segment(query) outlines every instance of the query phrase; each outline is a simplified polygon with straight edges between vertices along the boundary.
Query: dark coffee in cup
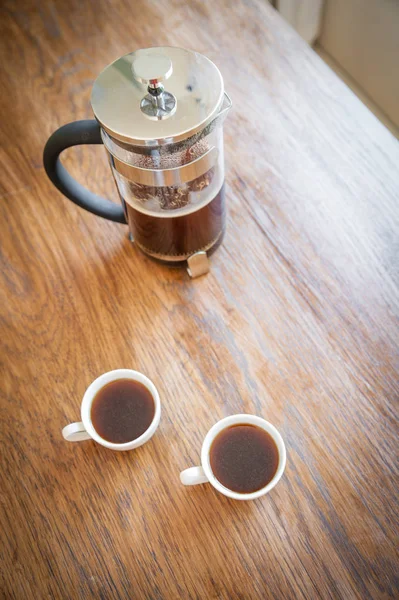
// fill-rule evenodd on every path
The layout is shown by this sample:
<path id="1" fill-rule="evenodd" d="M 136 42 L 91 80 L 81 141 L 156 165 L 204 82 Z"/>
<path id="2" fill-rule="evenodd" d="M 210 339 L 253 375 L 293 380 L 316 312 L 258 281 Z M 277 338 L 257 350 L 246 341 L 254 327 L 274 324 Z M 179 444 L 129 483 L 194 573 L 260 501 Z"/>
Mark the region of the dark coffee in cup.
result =
<path id="1" fill-rule="evenodd" d="M 98 391 L 92 403 L 91 410 L 91 421 L 96 432 L 105 440 L 112 443 L 127 443 L 139 438 L 150 426 L 154 418 L 155 408 L 154 398 L 148 388 L 140 382 L 130 379 L 117 379 L 107 384 Z"/>
<path id="2" fill-rule="evenodd" d="M 215 438 L 211 444 L 209 458 L 212 471 L 217 480 L 225 487 L 235 492 L 245 494 L 252 493 L 262 489 L 270 483 L 276 474 L 279 463 L 279 453 L 276 443 L 270 434 L 262 428 L 254 425 L 244 424 L 237 424 L 223 429 Z"/>

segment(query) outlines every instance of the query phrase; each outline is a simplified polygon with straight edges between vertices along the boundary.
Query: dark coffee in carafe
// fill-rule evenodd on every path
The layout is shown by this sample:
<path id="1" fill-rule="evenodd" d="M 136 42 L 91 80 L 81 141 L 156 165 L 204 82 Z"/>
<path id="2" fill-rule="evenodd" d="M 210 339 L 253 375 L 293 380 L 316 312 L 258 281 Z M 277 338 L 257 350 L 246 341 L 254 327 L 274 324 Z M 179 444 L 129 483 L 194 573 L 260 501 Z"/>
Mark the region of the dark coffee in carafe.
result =
<path id="1" fill-rule="evenodd" d="M 174 215 L 176 211 L 171 211 L 167 214 L 160 216 L 142 212 L 126 203 L 127 214 L 132 233 L 134 243 L 143 251 L 153 257 L 162 260 L 179 261 L 196 252 L 203 250 L 214 251 L 222 241 L 225 227 L 225 198 L 223 185 L 217 195 L 206 204 L 197 209 Z"/>

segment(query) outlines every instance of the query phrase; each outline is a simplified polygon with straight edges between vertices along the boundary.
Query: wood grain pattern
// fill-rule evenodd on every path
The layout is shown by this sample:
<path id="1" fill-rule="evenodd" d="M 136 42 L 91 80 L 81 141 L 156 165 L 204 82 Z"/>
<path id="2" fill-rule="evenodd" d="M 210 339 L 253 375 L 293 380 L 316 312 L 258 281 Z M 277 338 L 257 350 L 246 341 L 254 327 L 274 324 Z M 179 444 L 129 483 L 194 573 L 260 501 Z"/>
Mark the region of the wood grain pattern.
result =
<path id="1" fill-rule="evenodd" d="M 4 0 L 0 22 L 1 56 L 1 283 L 0 292 L 1 328 L 1 588 L 4 599 L 80 598 L 155 599 L 382 599 L 398 597 L 397 560 L 397 504 L 398 310 L 399 145 L 394 138 L 263 0 L 169 2 L 106 0 L 41 2 Z M 192 282 L 184 271 L 165 268 L 144 257 L 128 242 L 126 228 L 90 215 L 61 197 L 46 178 L 40 158 L 49 133 L 65 122 L 90 117 L 90 86 L 103 66 L 136 47 L 165 44 L 193 47 L 218 63 L 235 106 L 225 126 L 229 220 L 225 242 L 213 257 L 211 274 Z M 187 489 L 179 484 L 179 470 L 198 463 L 202 438 L 217 419 L 238 412 L 256 413 L 275 423 L 287 443 L 288 459 L 285 475 L 271 495 L 251 503 L 234 503 L 206 485 Z M 61 439 L 61 427 L 78 418 L 81 398 L 90 381 L 103 372 L 117 367 L 137 368 L 153 379 L 160 391 L 163 413 L 160 428 L 150 443 L 131 453 L 113 453 L 91 442 L 70 445 Z M 65 152 L 65 164 L 92 191 L 117 199 L 103 148 L 81 147 Z"/>

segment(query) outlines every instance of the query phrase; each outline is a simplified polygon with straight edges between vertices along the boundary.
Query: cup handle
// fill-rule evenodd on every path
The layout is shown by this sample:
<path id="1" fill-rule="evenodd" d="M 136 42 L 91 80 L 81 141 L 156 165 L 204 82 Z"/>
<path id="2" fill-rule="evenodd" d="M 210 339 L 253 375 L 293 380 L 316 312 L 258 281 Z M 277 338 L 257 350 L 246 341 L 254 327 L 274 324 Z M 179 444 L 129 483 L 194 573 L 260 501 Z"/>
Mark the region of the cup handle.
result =
<path id="1" fill-rule="evenodd" d="M 68 425 L 63 428 L 62 433 L 64 439 L 70 442 L 77 442 L 91 439 L 91 436 L 87 432 L 82 422 L 76 422 Z"/>
<path id="2" fill-rule="evenodd" d="M 182 484 L 186 486 L 196 485 L 199 484 L 206 483 L 209 481 L 202 466 L 195 467 L 189 468 L 185 470 L 180 473 L 180 479 Z"/>

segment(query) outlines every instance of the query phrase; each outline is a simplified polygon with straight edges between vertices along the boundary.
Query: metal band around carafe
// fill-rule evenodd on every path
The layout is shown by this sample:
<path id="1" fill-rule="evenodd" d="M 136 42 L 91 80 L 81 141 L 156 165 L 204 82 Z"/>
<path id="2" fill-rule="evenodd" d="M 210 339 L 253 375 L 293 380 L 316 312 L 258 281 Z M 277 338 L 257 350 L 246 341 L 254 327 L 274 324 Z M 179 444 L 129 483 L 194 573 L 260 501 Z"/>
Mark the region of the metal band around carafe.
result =
<path id="1" fill-rule="evenodd" d="M 182 166 L 174 168 L 154 170 L 146 169 L 131 165 L 119 159 L 110 153 L 111 163 L 115 170 L 130 181 L 141 185 L 158 187 L 177 186 L 183 183 L 189 182 L 205 174 L 210 169 L 216 165 L 218 150 L 213 146 L 208 152 L 196 160 Z"/>

